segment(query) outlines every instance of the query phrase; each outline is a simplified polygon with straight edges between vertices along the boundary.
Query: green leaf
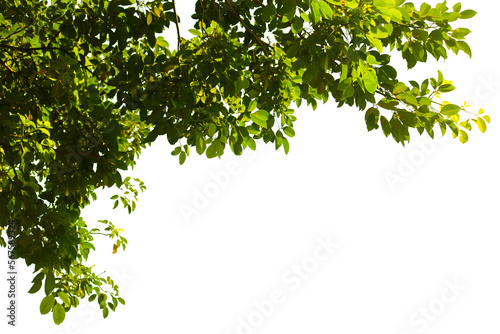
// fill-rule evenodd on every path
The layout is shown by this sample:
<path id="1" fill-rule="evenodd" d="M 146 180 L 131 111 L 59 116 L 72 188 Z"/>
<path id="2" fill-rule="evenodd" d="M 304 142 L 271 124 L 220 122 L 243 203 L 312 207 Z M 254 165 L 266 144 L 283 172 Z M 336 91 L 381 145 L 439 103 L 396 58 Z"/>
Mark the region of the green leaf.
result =
<path id="1" fill-rule="evenodd" d="M 304 21 L 309 23 L 310 21 L 309 17 L 305 12 L 301 12 L 300 15 L 300 16 Z"/>
<path id="2" fill-rule="evenodd" d="M 456 89 L 455 88 L 452 84 L 443 84 L 445 85 L 441 85 L 438 89 L 439 92 L 444 92 L 442 93 L 450 92 Z"/>
<path id="3" fill-rule="evenodd" d="M 374 69 L 369 69 L 368 71 L 362 74 L 362 77 L 364 86 L 369 93 L 374 94 L 376 90 L 378 87 L 378 81 L 376 73 Z"/>
<path id="4" fill-rule="evenodd" d="M 398 98 L 403 101 L 414 106 L 418 106 L 418 102 L 414 95 L 406 93 L 404 93 L 399 95 L 398 94 Z"/>
<path id="5" fill-rule="evenodd" d="M 72 274 L 79 276 L 77 275 L 81 275 L 83 274 L 82 270 L 78 267 L 73 266 L 70 270 L 72 270 L 70 271 L 74 273 Z"/>
<path id="6" fill-rule="evenodd" d="M 266 128 L 267 128 L 267 120 L 269 116 L 269 114 L 268 112 L 263 110 L 260 110 L 256 112 L 251 114 L 250 117 L 252 121 L 261 127 Z"/>
<path id="7" fill-rule="evenodd" d="M 403 124 L 404 125 L 408 127 L 415 127 L 418 123 L 418 121 L 416 115 L 413 113 L 402 110 L 401 110 L 397 112 L 399 113 L 398 114 L 400 118 L 400 119 Z"/>
<path id="8" fill-rule="evenodd" d="M 184 162 L 185 162 L 186 158 L 187 157 L 185 152 L 183 151 L 182 151 L 179 156 L 179 162 L 181 166 Z"/>
<path id="9" fill-rule="evenodd" d="M 366 35 L 368 39 L 372 46 L 374 46 L 381 54 L 383 51 L 383 45 L 381 41 L 377 38 L 375 37 L 370 33 Z"/>
<path id="10" fill-rule="evenodd" d="M 248 106 L 247 111 L 253 111 L 257 106 L 257 100 L 251 100 Z"/>
<path id="11" fill-rule="evenodd" d="M 263 110 L 258 110 L 251 115 L 253 115 L 257 118 L 262 120 L 267 121 L 269 117 L 269 113 L 267 111 Z"/>
<path id="12" fill-rule="evenodd" d="M 209 158 L 213 158 L 219 155 L 219 153 L 222 153 L 222 145 L 220 141 L 221 140 L 215 139 L 208 147 L 205 153 L 208 159 Z"/>
<path id="13" fill-rule="evenodd" d="M 53 319 L 55 324 L 58 325 L 62 323 L 64 321 L 65 317 L 65 313 L 66 313 L 64 308 L 61 304 L 57 303 L 54 307 L 53 312 Z"/>
<path id="14" fill-rule="evenodd" d="M 45 294 L 48 295 L 54 290 L 55 286 L 55 279 L 54 275 L 52 271 L 48 271 L 50 272 L 46 274 L 44 290 L 45 290 Z"/>
<path id="15" fill-rule="evenodd" d="M 198 136 L 196 140 L 196 150 L 199 155 L 203 154 L 206 148 L 206 144 L 205 140 L 202 136 Z"/>
<path id="16" fill-rule="evenodd" d="M 251 137 L 247 137 L 244 139 L 246 143 L 251 150 L 255 150 L 256 148 L 256 144 L 255 140 Z"/>
<path id="17" fill-rule="evenodd" d="M 318 0 L 314 0 L 310 2 L 312 16 L 314 21 L 314 23 L 318 23 L 320 21 L 321 15 L 320 7 L 318 2 L 316 1 Z"/>
<path id="18" fill-rule="evenodd" d="M 34 293 L 38 292 L 40 289 L 42 285 L 42 280 L 38 280 L 40 281 L 35 282 L 28 292 L 29 293 L 33 294 Z"/>
<path id="19" fill-rule="evenodd" d="M 368 131 L 372 131 L 373 129 L 377 129 L 379 128 L 378 121 L 379 123 L 380 111 L 374 107 L 370 107 L 365 114 L 365 120 L 367 127 Z"/>
<path id="20" fill-rule="evenodd" d="M 465 10 L 460 13 L 461 18 L 464 19 L 468 19 L 474 17 L 477 13 L 476 11 L 472 10 Z"/>
<path id="21" fill-rule="evenodd" d="M 459 112 L 461 109 L 458 105 L 452 104 L 446 104 L 441 110 L 441 114 L 442 114 L 449 117 L 459 113 Z"/>
<path id="22" fill-rule="evenodd" d="M 399 82 L 394 86 L 393 93 L 394 94 L 396 95 L 406 91 L 409 88 L 403 82 Z"/>
<path id="23" fill-rule="evenodd" d="M 333 12 L 330 6 L 325 1 L 321 0 L 320 0 L 319 4 L 320 6 L 320 10 L 322 14 L 322 16 L 329 20 L 333 19 L 332 18 Z"/>
<path id="24" fill-rule="evenodd" d="M 385 116 L 381 116 L 380 119 L 383 132 L 386 137 L 388 137 L 391 133 L 391 126 L 389 122 Z"/>
<path id="25" fill-rule="evenodd" d="M 468 55 L 470 57 L 472 57 L 472 52 L 470 46 L 464 41 L 457 41 L 457 44 L 458 48 Z"/>
<path id="26" fill-rule="evenodd" d="M 421 17 L 422 16 L 426 16 L 429 11 L 430 11 L 432 7 L 428 4 L 426 3 L 422 3 L 420 9 L 419 13 Z"/>
<path id="27" fill-rule="evenodd" d="M 189 29 L 188 31 L 195 36 L 202 36 L 202 33 L 199 31 L 195 29 Z"/>
<path id="28" fill-rule="evenodd" d="M 295 132 L 293 128 L 288 126 L 289 127 L 284 127 L 283 130 L 288 137 L 293 137 L 295 136 Z"/>
<path id="29" fill-rule="evenodd" d="M 355 9 L 358 8 L 359 5 L 357 1 L 355 0 L 345 0 L 345 6 L 351 9 Z"/>
<path id="30" fill-rule="evenodd" d="M 58 291 L 58 296 L 59 296 L 66 306 L 71 306 L 71 300 L 68 295 L 64 292 L 60 291 L 59 293 Z"/>
<path id="31" fill-rule="evenodd" d="M 314 79 L 315 75 L 315 74 L 313 69 L 308 69 L 303 73 L 302 77 L 302 81 L 307 84 L 311 82 Z"/>
<path id="32" fill-rule="evenodd" d="M 425 97 L 421 97 L 418 102 L 420 106 L 429 106 L 433 103 L 432 102 L 429 98 Z"/>
<path id="33" fill-rule="evenodd" d="M 289 143 L 287 139 L 288 138 L 282 137 L 283 143 L 283 147 L 286 155 L 287 153 L 288 155 L 289 149 Z"/>
<path id="34" fill-rule="evenodd" d="M 104 307 L 103 310 L 103 317 L 104 319 L 108 317 L 107 316 L 109 315 L 109 309 L 106 307 Z"/>
<path id="35" fill-rule="evenodd" d="M 471 32 L 469 29 L 465 28 L 458 28 L 454 30 L 453 29 L 452 36 L 453 38 L 460 39 L 464 39 L 467 35 L 471 33 Z"/>
<path id="36" fill-rule="evenodd" d="M 171 155 L 175 156 L 180 154 L 182 150 L 181 146 L 177 146 L 171 153 Z"/>
<path id="37" fill-rule="evenodd" d="M 40 306 L 40 313 L 43 315 L 49 313 L 52 309 L 54 305 L 55 301 L 55 299 L 53 295 L 48 295 L 42 299 Z"/>
<path id="38" fill-rule="evenodd" d="M 33 277 L 32 283 L 41 282 L 43 279 L 45 275 L 43 272 L 38 273 L 34 278 Z"/>
<path id="39" fill-rule="evenodd" d="M 216 130 L 216 127 L 214 123 L 210 123 L 208 127 L 208 136 L 211 137 L 215 134 Z"/>

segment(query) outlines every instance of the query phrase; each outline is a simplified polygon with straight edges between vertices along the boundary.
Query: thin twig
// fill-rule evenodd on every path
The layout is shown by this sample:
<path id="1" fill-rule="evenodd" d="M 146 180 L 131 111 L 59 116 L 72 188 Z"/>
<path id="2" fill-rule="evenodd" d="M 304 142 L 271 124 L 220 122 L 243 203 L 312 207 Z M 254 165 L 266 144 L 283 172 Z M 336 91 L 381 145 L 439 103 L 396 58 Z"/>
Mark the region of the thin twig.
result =
<path id="1" fill-rule="evenodd" d="M 179 25 L 178 17 L 176 9 L 175 0 L 172 0 L 173 8 L 175 18 L 175 22 L 177 33 L 178 43 L 177 47 L 179 51 L 180 50 L 181 40 Z"/>
<path id="2" fill-rule="evenodd" d="M 172 0 L 174 14 L 175 18 L 175 22 L 177 34 L 178 43 L 177 44 L 177 52 L 179 52 L 181 47 L 181 37 L 180 33 L 179 22 L 175 4 L 175 0 Z M 182 76 L 182 71 L 181 66 L 180 57 L 178 54 L 178 57 L 177 57 L 180 75 Z"/>

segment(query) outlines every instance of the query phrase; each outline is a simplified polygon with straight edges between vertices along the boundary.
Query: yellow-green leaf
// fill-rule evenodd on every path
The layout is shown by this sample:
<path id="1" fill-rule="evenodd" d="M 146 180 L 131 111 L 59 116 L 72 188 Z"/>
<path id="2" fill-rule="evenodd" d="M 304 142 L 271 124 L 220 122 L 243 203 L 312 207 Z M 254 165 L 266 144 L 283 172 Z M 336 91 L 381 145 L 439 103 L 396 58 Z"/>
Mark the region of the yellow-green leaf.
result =
<path id="1" fill-rule="evenodd" d="M 465 144 L 468 140 L 468 135 L 465 131 L 461 130 L 459 131 L 460 135 L 459 139 L 461 143 Z"/>
<path id="2" fill-rule="evenodd" d="M 362 74 L 362 77 L 364 85 L 366 89 L 369 93 L 374 94 L 378 86 L 378 81 L 377 76 L 375 70 L 371 69 L 368 70 L 368 71 Z"/>
<path id="3" fill-rule="evenodd" d="M 458 114 L 458 113 L 461 109 L 460 107 L 454 104 L 447 104 L 441 109 L 441 113 L 446 116 L 452 116 Z"/>
<path id="4" fill-rule="evenodd" d="M 40 306 L 40 310 L 41 314 L 45 314 L 49 313 L 52 309 L 54 305 L 55 301 L 55 299 L 53 295 L 49 295 L 42 299 Z"/>
<path id="5" fill-rule="evenodd" d="M 333 19 L 332 18 L 333 12 L 330 6 L 325 1 L 321 0 L 320 0 L 319 4 L 320 6 L 320 10 L 322 14 L 322 16 L 329 20 Z"/>
<path id="6" fill-rule="evenodd" d="M 157 7 L 156 8 L 155 6 L 154 11 L 155 16 L 160 17 L 161 17 L 162 12 L 163 12 L 161 8 Z"/>
<path id="7" fill-rule="evenodd" d="M 370 32 L 368 35 L 367 33 L 367 37 L 369 41 L 372 45 L 373 46 L 381 53 L 383 52 L 383 45 L 381 41 L 373 36 Z"/>
<path id="8" fill-rule="evenodd" d="M 486 131 L 487 127 L 486 123 L 483 119 L 479 117 L 477 120 L 476 124 L 477 124 L 479 129 L 483 134 Z"/>
<path id="9" fill-rule="evenodd" d="M 393 93 L 395 95 L 399 94 L 407 90 L 408 88 L 403 82 L 399 82 L 394 86 Z"/>
<path id="10" fill-rule="evenodd" d="M 71 301 L 68 295 L 64 292 L 60 291 L 59 293 L 58 291 L 58 296 L 59 296 L 66 306 L 70 306 L 71 305 Z"/>
<path id="11" fill-rule="evenodd" d="M 64 307 L 60 304 L 57 303 L 54 307 L 53 312 L 53 319 L 55 324 L 58 325 L 62 323 L 64 321 L 65 317 L 65 311 Z"/>

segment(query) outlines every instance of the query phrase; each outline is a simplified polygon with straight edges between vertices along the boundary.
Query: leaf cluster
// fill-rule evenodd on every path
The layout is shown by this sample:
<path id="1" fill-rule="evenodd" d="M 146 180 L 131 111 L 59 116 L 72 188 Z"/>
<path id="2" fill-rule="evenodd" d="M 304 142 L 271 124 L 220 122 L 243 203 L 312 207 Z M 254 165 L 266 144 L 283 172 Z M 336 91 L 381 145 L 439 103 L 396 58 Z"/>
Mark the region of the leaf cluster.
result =
<path id="1" fill-rule="evenodd" d="M 441 95 L 456 89 L 441 73 L 422 82 L 398 80 L 398 71 L 391 64 L 391 51 L 398 51 L 411 69 L 430 58 L 446 59 L 450 50 L 455 54 L 473 55 L 464 39 L 471 30 L 451 27 L 457 20 L 473 18 L 474 10 L 462 10 L 459 2 L 450 9 L 445 1 L 434 6 L 424 3 L 418 8 L 401 0 L 276 0 L 264 2 L 256 0 L 198 0 L 193 14 L 196 24 L 190 31 L 192 36 L 181 36 L 175 1 L 145 0 L 57 0 L 49 1 L 18 0 L 0 2 L 0 244 L 6 245 L 1 234 L 10 217 L 20 222 L 16 237 L 16 255 L 34 268 L 32 294 L 44 287 L 45 295 L 40 306 L 43 315 L 52 311 L 55 323 L 60 324 L 68 311 L 86 297 L 97 301 L 105 316 L 123 302 L 113 281 L 96 275 L 87 263 L 95 234 L 115 239 L 113 253 L 127 244 L 121 229 L 105 219 L 100 221 L 106 227 L 90 229 L 81 217 L 81 210 L 97 198 L 96 189 L 114 187 L 122 192 L 111 197 L 115 208 L 121 204 L 130 213 L 135 210 L 138 193 L 146 188 L 139 179 L 123 178 L 121 172 L 133 168 L 142 150 L 163 135 L 174 148 L 171 154 L 184 164 L 192 149 L 208 158 L 221 157 L 228 147 L 235 155 L 241 155 L 245 149 L 255 150 L 258 140 L 289 153 L 289 138 L 295 136 L 294 108 L 305 103 L 315 109 L 318 103 L 332 100 L 339 107 L 350 105 L 364 111 L 368 131 L 377 130 L 405 146 L 413 131 L 433 137 L 437 129 L 444 135 L 449 129 L 461 142 L 466 143 L 474 122 L 483 133 L 491 119 L 482 110 L 470 112 L 466 103 L 460 105 L 441 100 Z M 171 47 L 163 37 L 163 33 L 177 34 L 177 47 Z"/>

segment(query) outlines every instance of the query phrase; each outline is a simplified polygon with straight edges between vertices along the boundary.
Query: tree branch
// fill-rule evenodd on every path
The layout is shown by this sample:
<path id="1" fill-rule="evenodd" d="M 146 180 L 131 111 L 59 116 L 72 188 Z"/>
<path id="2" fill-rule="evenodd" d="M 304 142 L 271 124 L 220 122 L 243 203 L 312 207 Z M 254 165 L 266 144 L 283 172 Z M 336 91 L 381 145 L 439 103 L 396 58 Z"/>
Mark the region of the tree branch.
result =
<path id="1" fill-rule="evenodd" d="M 175 22 L 177 34 L 177 52 L 181 51 L 180 50 L 181 44 L 181 37 L 180 33 L 179 22 L 177 13 L 176 9 L 175 0 L 172 0 L 173 9 L 175 18 Z M 180 56 L 177 57 L 178 61 L 179 71 L 182 77 L 182 72 L 180 60 Z"/>
<path id="2" fill-rule="evenodd" d="M 231 1 L 229 0 L 225 0 L 226 3 L 229 7 L 234 16 L 235 16 L 247 31 L 261 46 L 266 56 L 269 56 L 268 50 L 267 50 L 266 46 L 268 47 L 269 45 L 261 40 L 248 26 L 242 19 L 238 13 L 236 11 L 232 5 Z"/>
<path id="3" fill-rule="evenodd" d="M 179 51 L 180 50 L 181 40 L 179 24 L 178 17 L 176 9 L 175 0 L 172 0 L 173 9 L 175 18 L 175 22 L 177 34 L 178 43 L 177 47 Z"/>

